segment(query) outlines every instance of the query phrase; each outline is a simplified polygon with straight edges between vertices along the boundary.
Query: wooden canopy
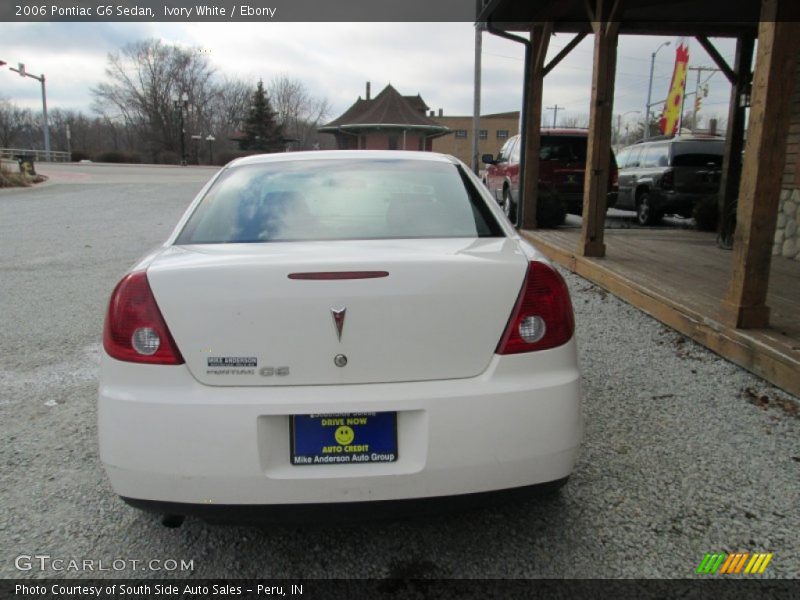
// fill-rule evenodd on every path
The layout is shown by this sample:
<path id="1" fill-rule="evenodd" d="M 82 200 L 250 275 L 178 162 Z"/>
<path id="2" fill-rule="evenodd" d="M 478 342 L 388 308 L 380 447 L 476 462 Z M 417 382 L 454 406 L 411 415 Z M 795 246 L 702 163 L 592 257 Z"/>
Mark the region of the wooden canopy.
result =
<path id="1" fill-rule="evenodd" d="M 524 143 L 521 182 L 521 228 L 535 229 L 538 160 L 526 161 L 524 156 L 539 156 L 543 77 L 590 32 L 595 40 L 584 195 L 582 233 L 577 252 L 584 257 L 605 256 L 604 229 L 609 163 L 618 35 L 627 34 L 695 36 L 732 84 L 721 197 L 721 214 L 736 204 L 736 232 L 733 240 L 732 275 L 727 295 L 721 301 L 725 323 L 736 328 L 763 328 L 769 324 L 769 308 L 765 305 L 788 128 L 792 88 L 800 43 L 800 2 L 794 0 L 579 0 L 484 0 L 478 7 L 476 20 L 486 23 L 488 31 L 526 44 L 526 55 L 523 123 Z M 708 40 L 711 35 L 737 38 L 736 64 L 728 65 Z M 554 32 L 575 32 L 573 40 L 547 64 L 546 57 L 550 38 Z M 745 107 L 750 107 L 747 149 L 741 162 Z M 758 41 L 755 72 L 750 71 L 755 37 Z M 508 32 L 529 32 L 525 36 Z"/>

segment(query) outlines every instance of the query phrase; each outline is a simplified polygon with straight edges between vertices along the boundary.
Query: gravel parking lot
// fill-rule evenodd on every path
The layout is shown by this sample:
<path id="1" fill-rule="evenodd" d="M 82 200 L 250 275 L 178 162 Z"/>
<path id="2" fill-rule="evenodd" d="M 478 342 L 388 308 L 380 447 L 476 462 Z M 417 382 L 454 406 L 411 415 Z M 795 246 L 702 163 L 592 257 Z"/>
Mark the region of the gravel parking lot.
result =
<path id="1" fill-rule="evenodd" d="M 208 169 L 66 165 L 40 168 L 51 180 L 36 189 L 0 191 L 0 435 L 0 577 L 178 576 L 209 577 L 566 577 L 692 577 L 705 552 L 750 550 L 775 553 L 765 577 L 800 577 L 800 417 L 796 399 L 722 359 L 577 276 L 567 274 L 575 308 L 584 377 L 586 433 L 582 456 L 570 483 L 556 498 L 528 500 L 440 517 L 342 527 L 267 530 L 211 526 L 191 518 L 179 529 L 164 528 L 155 517 L 130 509 L 113 495 L 98 461 L 95 424 L 96 378 L 105 301 L 118 278 L 135 259 L 165 238 L 193 195 L 214 172 Z M 15 558 L 24 554 L 47 554 L 54 558 L 194 561 L 190 572 L 125 570 L 118 572 L 17 571 Z"/>

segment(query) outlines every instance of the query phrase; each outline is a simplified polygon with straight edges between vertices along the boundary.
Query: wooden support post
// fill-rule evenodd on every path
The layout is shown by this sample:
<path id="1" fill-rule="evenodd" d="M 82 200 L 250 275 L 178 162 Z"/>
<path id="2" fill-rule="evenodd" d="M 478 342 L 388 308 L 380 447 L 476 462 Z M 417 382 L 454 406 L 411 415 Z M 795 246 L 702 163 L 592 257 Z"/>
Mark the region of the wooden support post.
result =
<path id="1" fill-rule="evenodd" d="M 518 225 L 521 229 L 534 229 L 538 226 L 536 218 L 539 180 L 539 158 L 544 70 L 545 60 L 552 31 L 552 23 L 535 23 L 531 32 L 529 66 L 525 81 L 527 102 L 524 108 L 526 128 L 522 136 L 524 146 L 524 160 L 519 202 L 522 204 L 521 221 Z"/>
<path id="2" fill-rule="evenodd" d="M 583 218 L 581 238 L 579 244 L 578 253 L 583 256 L 600 257 L 605 256 L 604 229 L 611 153 L 610 149 L 616 60 L 619 23 L 613 21 L 618 3 L 601 0 L 596 0 L 596 8 L 590 16 L 594 33 L 594 54 L 591 103 L 583 202 Z"/>
<path id="3" fill-rule="evenodd" d="M 721 305 L 721 318 L 728 325 L 740 328 L 763 328 L 769 324 L 769 309 L 765 304 L 769 280 L 771 253 L 775 231 L 781 181 L 785 159 L 785 149 L 797 55 L 800 50 L 800 23 L 781 19 L 780 8 L 796 0 L 762 0 L 762 6 L 746 148 L 738 201 L 737 222 L 733 248 L 731 281 L 727 295 Z"/>
<path id="4" fill-rule="evenodd" d="M 751 68 L 754 46 L 754 39 L 750 37 L 737 39 L 735 56 L 734 79 L 732 83 L 728 115 L 729 114 L 718 202 L 719 221 L 718 228 L 718 246 L 728 249 L 732 247 L 736 218 L 736 211 L 742 165 L 742 151 L 744 144 L 744 133 L 746 108 L 744 100 L 749 96 L 752 76 Z"/>

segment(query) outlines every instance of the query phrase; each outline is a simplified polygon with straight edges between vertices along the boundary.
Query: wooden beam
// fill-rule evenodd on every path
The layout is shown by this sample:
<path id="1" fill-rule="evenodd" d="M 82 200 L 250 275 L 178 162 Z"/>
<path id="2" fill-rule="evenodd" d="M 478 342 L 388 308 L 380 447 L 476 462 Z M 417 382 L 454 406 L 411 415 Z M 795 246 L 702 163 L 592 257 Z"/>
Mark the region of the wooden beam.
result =
<path id="1" fill-rule="evenodd" d="M 737 226 L 734 239 L 732 273 L 728 293 L 722 304 L 722 319 L 731 326 L 742 328 L 763 328 L 769 324 L 769 308 L 765 306 L 782 175 L 784 168 L 786 143 L 797 54 L 800 49 L 800 23 L 781 20 L 781 7 L 796 0 L 762 0 L 762 9 L 745 155 L 737 211 Z"/>
<path id="2" fill-rule="evenodd" d="M 721 183 L 718 198 L 718 231 L 717 242 L 720 247 L 728 249 L 732 248 L 736 217 L 736 211 L 742 168 L 742 152 L 744 145 L 744 134 L 746 110 L 745 100 L 750 94 L 752 76 L 751 67 L 755 41 L 754 37 L 746 37 L 737 39 L 735 54 L 735 82 L 731 89 L 729 104 L 727 130 L 721 175 Z"/>
<path id="3" fill-rule="evenodd" d="M 539 175 L 539 158 L 544 68 L 544 64 L 552 30 L 552 23 L 535 23 L 532 28 L 530 43 L 529 71 L 525 80 L 526 90 L 526 129 L 522 137 L 524 145 L 524 161 L 521 167 L 524 171 L 522 175 L 522 187 L 519 194 L 519 200 L 522 209 L 519 227 L 523 229 L 535 229 L 537 225 L 536 217 L 538 197 Z"/>
<path id="4" fill-rule="evenodd" d="M 543 69 L 543 75 L 545 76 L 567 56 L 588 34 L 586 33 L 579 33 L 573 37 L 570 41 Z"/>
<path id="5" fill-rule="evenodd" d="M 604 229 L 610 165 L 612 117 L 618 34 L 619 22 L 613 21 L 619 2 L 611 3 L 597 0 L 594 11 L 587 7 L 597 20 L 592 22 L 594 33 L 594 54 L 589 131 L 587 143 L 587 154 L 584 186 L 582 231 L 578 252 L 584 256 L 600 257 L 605 256 Z"/>
<path id="6" fill-rule="evenodd" d="M 697 35 L 696 39 L 706 51 L 731 84 L 736 86 L 737 74 L 727 63 L 707 37 L 703 35 Z"/>

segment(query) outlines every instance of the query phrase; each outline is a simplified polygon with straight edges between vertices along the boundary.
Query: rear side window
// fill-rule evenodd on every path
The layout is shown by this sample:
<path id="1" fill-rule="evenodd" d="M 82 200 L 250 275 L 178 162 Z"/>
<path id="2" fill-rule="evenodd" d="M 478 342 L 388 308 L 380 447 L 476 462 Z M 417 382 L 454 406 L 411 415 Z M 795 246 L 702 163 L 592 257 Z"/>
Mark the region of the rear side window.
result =
<path id="1" fill-rule="evenodd" d="M 364 239 L 475 237 L 503 237 L 503 232 L 482 197 L 459 167 L 449 163 L 396 159 L 323 159 L 256 164 L 230 168 L 220 176 L 198 205 L 176 240 L 176 244 L 241 243 Z"/>
<path id="2" fill-rule="evenodd" d="M 656 145 L 652 145 L 645 150 L 642 162 L 642 166 L 647 167 L 658 167 L 669 166 L 669 147 L 665 144 L 660 144 Z"/>
<path id="3" fill-rule="evenodd" d="M 642 158 L 643 151 L 642 147 L 635 147 L 630 150 L 630 154 L 627 161 L 626 166 L 629 167 L 640 167 Z"/>
<path id="4" fill-rule="evenodd" d="M 540 154 L 540 160 L 555 160 L 563 162 L 578 163 L 585 163 L 587 152 L 587 138 L 575 136 L 558 136 L 546 135 L 541 137 Z"/>
<path id="5" fill-rule="evenodd" d="M 628 158 L 630 154 L 630 148 L 626 148 L 621 150 L 617 157 L 617 163 L 620 168 L 624 168 L 627 164 Z"/>

